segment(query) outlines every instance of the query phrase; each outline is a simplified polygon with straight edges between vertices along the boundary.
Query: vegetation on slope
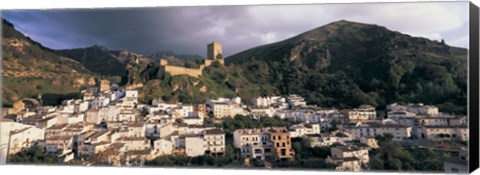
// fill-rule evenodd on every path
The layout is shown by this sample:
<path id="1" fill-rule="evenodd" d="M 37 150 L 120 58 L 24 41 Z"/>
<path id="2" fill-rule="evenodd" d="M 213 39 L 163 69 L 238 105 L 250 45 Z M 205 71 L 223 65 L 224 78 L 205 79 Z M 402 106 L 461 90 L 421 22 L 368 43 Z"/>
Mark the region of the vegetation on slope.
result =
<path id="1" fill-rule="evenodd" d="M 36 97 L 41 93 L 46 99 L 47 104 L 72 96 L 72 93 L 78 92 L 79 88 L 87 84 L 89 79 L 94 77 L 90 72 L 78 62 L 68 58 L 56 55 L 53 51 L 26 37 L 15 29 L 12 24 L 7 21 L 2 19 L 3 23 L 2 44 L 2 81 L 2 102 L 4 106 L 9 106 L 21 98 L 32 97 Z"/>
<path id="2" fill-rule="evenodd" d="M 441 111 L 466 114 L 467 85 L 467 50 L 449 46 L 444 43 L 410 36 L 389 30 L 381 26 L 357 23 L 343 20 L 320 27 L 283 41 L 250 49 L 226 58 L 227 65 L 223 66 L 215 63 L 205 69 L 202 76 L 195 78 L 184 75 L 172 76 L 168 74 L 159 74 L 160 67 L 157 62 L 141 61 L 137 63 L 132 62 L 132 58 L 143 57 L 126 51 L 111 51 L 99 46 L 83 49 L 76 49 L 53 52 L 30 40 L 14 29 L 11 24 L 7 24 L 4 30 L 4 70 L 3 75 L 7 77 L 4 100 L 9 103 L 22 97 L 29 97 L 50 91 L 40 89 L 54 89 L 58 92 L 69 93 L 83 84 L 79 78 L 92 72 L 98 75 L 107 76 L 111 75 L 122 76 L 122 84 L 131 85 L 141 84 L 140 93 L 142 102 L 149 102 L 156 97 L 168 102 L 182 101 L 186 103 L 201 103 L 208 97 L 229 97 L 240 96 L 244 101 L 260 95 L 279 95 L 298 94 L 304 96 L 309 103 L 326 107 L 347 108 L 356 107 L 362 104 L 381 106 L 394 102 L 416 102 L 438 105 Z M 11 82 L 22 82 L 23 80 L 10 80 L 19 77 L 16 72 L 24 77 L 39 77 L 43 80 L 62 82 L 57 84 L 58 88 L 47 88 L 38 81 L 40 91 L 31 87 L 20 89 L 13 87 Z M 182 61 L 183 66 L 194 68 L 199 67 L 200 61 Z M 59 75 L 69 75 L 71 82 L 59 81 Z M 55 55 L 60 54 L 74 59 Z"/>
<path id="3" fill-rule="evenodd" d="M 43 147 L 37 146 L 33 146 L 26 149 L 25 149 L 9 157 L 8 162 L 6 163 L 13 164 L 36 164 L 34 165 L 43 164 L 58 164 L 58 160 L 57 155 L 56 155 L 52 153 L 47 153 Z"/>
<path id="4" fill-rule="evenodd" d="M 261 90 L 254 92 L 254 95 L 289 94 L 295 93 L 306 97 L 307 101 L 323 106 L 342 108 L 356 107 L 362 104 L 371 104 L 377 106 L 382 106 L 394 102 L 419 102 L 438 105 L 442 111 L 466 114 L 467 50 L 448 46 L 443 42 L 431 41 L 424 38 L 418 38 L 391 31 L 383 27 L 346 21 L 342 20 L 321 27 L 280 42 L 254 48 L 226 58 L 227 63 L 239 67 L 239 73 L 249 81 L 258 85 Z M 274 88 L 264 88 L 263 85 L 270 85 Z"/>

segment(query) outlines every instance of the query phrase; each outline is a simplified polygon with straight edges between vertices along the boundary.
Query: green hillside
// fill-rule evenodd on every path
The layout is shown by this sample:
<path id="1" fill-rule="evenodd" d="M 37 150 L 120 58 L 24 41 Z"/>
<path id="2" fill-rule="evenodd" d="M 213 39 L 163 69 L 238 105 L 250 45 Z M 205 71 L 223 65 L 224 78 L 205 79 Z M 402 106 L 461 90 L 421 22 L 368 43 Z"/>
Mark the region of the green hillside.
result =
<path id="1" fill-rule="evenodd" d="M 2 102 L 4 106 L 10 106 L 16 101 L 28 97 L 36 97 L 41 93 L 46 104 L 55 104 L 63 99 L 78 96 L 80 87 L 87 85 L 89 79 L 94 78 L 88 69 L 78 62 L 68 58 L 56 55 L 53 51 L 32 40 L 16 30 L 13 25 L 6 20 L 2 19 L 3 26 L 2 30 Z"/>
<path id="2" fill-rule="evenodd" d="M 439 106 L 441 111 L 466 114 L 467 90 L 467 49 L 451 47 L 442 41 L 433 41 L 423 38 L 415 37 L 389 30 L 385 27 L 342 20 L 331 23 L 279 42 L 253 48 L 225 58 L 226 66 L 215 64 L 204 69 L 203 75 L 197 78 L 186 76 L 174 76 L 163 74 L 157 60 L 126 51 L 111 51 L 104 47 L 96 46 L 87 48 L 53 51 L 29 39 L 14 29 L 10 23 L 4 21 L 2 46 L 4 50 L 3 57 L 4 94 L 3 99 L 7 104 L 24 97 L 35 96 L 39 93 L 67 94 L 78 92 L 78 88 L 87 84 L 93 75 L 105 77 L 122 77 L 122 84 L 136 86 L 140 91 L 141 101 L 148 102 L 157 97 L 169 102 L 180 101 L 187 103 L 203 102 L 207 97 L 228 97 L 241 96 L 245 101 L 260 95 L 279 95 L 298 94 L 304 96 L 309 103 L 325 107 L 347 108 L 356 107 L 362 104 L 381 106 L 394 102 L 420 102 Z M 180 63 L 188 67 L 198 67 L 199 61 L 189 61 Z"/>
<path id="3" fill-rule="evenodd" d="M 433 41 L 423 38 L 414 37 L 389 30 L 384 27 L 341 20 L 312 30 L 283 41 L 250 49 L 226 58 L 227 63 L 240 67 L 241 74 L 251 82 L 260 85 L 261 89 L 257 94 L 271 94 L 276 93 L 287 94 L 296 93 L 306 97 L 309 102 L 324 106 L 329 106 L 342 108 L 353 107 L 363 104 L 370 104 L 380 106 L 394 102 L 420 102 L 437 105 L 444 111 L 466 114 L 467 91 L 466 87 L 467 79 L 467 49 L 451 47 L 442 42 Z M 275 87 L 272 91 L 268 90 L 271 86 Z"/>

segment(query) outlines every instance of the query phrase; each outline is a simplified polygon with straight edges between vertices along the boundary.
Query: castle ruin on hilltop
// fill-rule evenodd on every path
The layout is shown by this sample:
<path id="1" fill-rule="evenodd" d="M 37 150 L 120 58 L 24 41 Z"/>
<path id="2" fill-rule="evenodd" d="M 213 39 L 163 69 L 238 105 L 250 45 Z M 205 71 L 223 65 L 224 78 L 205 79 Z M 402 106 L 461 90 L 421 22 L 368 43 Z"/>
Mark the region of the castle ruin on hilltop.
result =
<path id="1" fill-rule="evenodd" d="M 207 58 L 204 59 L 204 64 L 200 65 L 200 67 L 198 68 L 187 68 L 183 66 L 179 66 L 169 65 L 167 60 L 166 59 L 162 59 L 160 60 L 160 64 L 159 75 L 163 75 L 166 71 L 167 72 L 173 76 L 176 75 L 186 75 L 194 77 L 198 77 L 203 74 L 202 73 L 204 68 L 210 66 L 213 62 L 217 62 L 222 65 L 224 65 L 224 61 L 222 53 L 222 46 L 220 42 L 213 42 L 207 45 Z"/>

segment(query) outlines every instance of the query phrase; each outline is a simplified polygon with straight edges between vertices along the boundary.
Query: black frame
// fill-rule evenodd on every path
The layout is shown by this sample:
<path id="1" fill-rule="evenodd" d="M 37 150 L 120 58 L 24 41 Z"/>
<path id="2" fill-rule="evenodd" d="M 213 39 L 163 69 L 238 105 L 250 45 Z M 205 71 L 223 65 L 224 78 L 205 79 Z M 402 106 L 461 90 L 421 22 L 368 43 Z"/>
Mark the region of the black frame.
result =
<path id="1" fill-rule="evenodd" d="M 469 32 L 469 85 L 468 89 L 469 97 L 469 108 L 468 112 L 469 114 L 469 130 L 470 134 L 469 147 L 469 172 L 471 173 L 479 167 L 479 127 L 479 58 L 479 8 L 474 4 L 470 1 L 469 14 L 470 21 Z"/>

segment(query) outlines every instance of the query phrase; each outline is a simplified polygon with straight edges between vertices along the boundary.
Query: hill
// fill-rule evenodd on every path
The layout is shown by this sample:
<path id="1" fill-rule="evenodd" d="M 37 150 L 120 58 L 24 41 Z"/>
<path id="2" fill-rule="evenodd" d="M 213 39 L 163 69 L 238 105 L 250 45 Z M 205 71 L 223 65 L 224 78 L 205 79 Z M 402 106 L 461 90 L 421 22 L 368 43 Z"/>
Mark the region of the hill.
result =
<path id="1" fill-rule="evenodd" d="M 306 97 L 309 102 L 323 106 L 342 107 L 355 107 L 362 104 L 369 104 L 381 106 L 393 102 L 420 102 L 439 105 L 441 110 L 466 114 L 467 50 L 449 46 L 443 42 L 433 41 L 423 38 L 415 37 L 389 30 L 385 27 L 341 20 L 320 27 L 282 41 L 249 49 L 226 58 L 226 63 L 239 67 L 240 73 L 251 83 L 260 87 L 253 95 L 288 94 L 296 93 Z"/>
<path id="2" fill-rule="evenodd" d="M 182 61 L 193 60 L 203 60 L 204 58 L 198 55 L 179 54 L 177 54 L 172 51 L 159 51 L 155 53 L 148 56 L 148 58 L 152 59 L 153 60 L 158 61 L 162 58 L 174 58 Z"/>
<path id="3" fill-rule="evenodd" d="M 208 97 L 229 97 L 240 96 L 246 101 L 260 95 L 279 95 L 298 94 L 304 96 L 309 103 L 325 107 L 350 108 L 365 104 L 380 106 L 395 102 L 416 102 L 438 105 L 441 111 L 466 114 L 467 90 L 467 49 L 452 47 L 441 41 L 432 41 L 425 38 L 414 37 L 391 30 L 381 26 L 341 20 L 319 27 L 282 41 L 249 49 L 226 58 L 226 65 L 213 64 L 205 69 L 201 77 L 175 76 L 159 73 L 161 70 L 156 59 L 169 58 L 170 63 L 194 68 L 203 63 L 194 56 L 180 56 L 170 52 L 160 52 L 147 57 L 127 51 L 113 51 L 101 46 L 55 51 L 44 47 L 21 34 L 8 22 L 4 21 L 4 30 L 2 43 L 4 60 L 3 81 L 3 100 L 8 103 L 22 98 L 35 96 L 39 93 L 57 93 L 66 94 L 78 92 L 78 88 L 89 83 L 93 76 L 122 78 L 122 84 L 132 85 L 140 90 L 140 100 L 147 103 L 156 98 L 160 98 L 168 102 L 179 101 L 186 103 L 195 103 L 202 102 Z"/>
<path id="4" fill-rule="evenodd" d="M 41 94 L 46 104 L 55 104 L 63 99 L 78 96 L 79 88 L 88 84 L 94 77 L 89 70 L 80 63 L 67 57 L 56 55 L 53 50 L 45 47 L 27 37 L 15 29 L 11 23 L 3 19 L 2 20 L 3 27 L 2 38 L 2 101 L 4 106 L 10 106 L 14 102 L 22 98 L 31 97 L 36 97 Z"/>
<path id="5" fill-rule="evenodd" d="M 112 51 L 103 46 L 93 45 L 93 46 L 85 48 L 70 49 L 62 50 L 56 50 L 56 54 L 71 58 L 77 61 L 89 70 L 94 73 L 99 75 L 110 76 L 118 76 L 122 77 L 126 75 L 126 67 L 128 63 L 137 59 L 140 61 L 148 61 L 145 57 L 139 54 L 134 53 L 126 51 Z"/>

